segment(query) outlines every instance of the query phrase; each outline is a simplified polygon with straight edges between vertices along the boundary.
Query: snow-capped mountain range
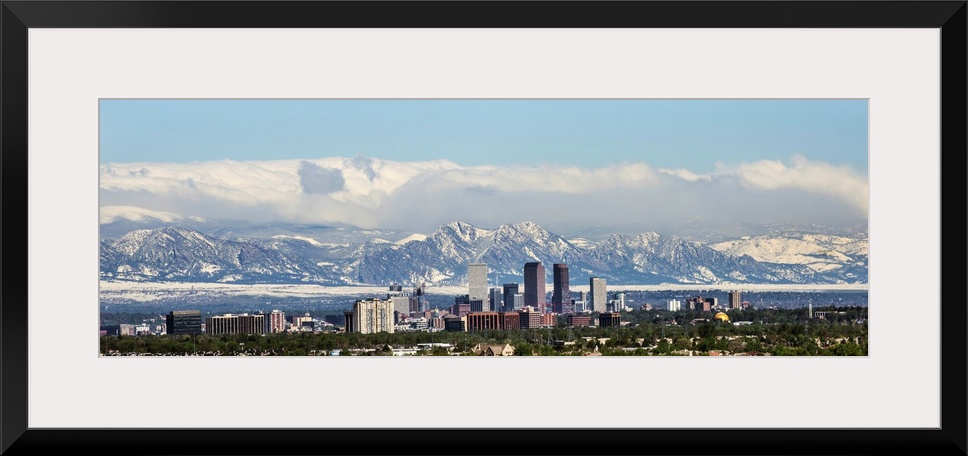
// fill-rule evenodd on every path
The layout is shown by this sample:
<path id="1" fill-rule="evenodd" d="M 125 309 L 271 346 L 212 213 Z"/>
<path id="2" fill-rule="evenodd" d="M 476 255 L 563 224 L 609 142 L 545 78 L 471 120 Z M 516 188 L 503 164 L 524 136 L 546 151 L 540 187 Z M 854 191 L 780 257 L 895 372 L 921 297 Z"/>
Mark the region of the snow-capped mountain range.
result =
<path id="1" fill-rule="evenodd" d="M 650 232 L 635 235 L 613 234 L 598 240 L 583 238 L 567 239 L 530 222 L 506 224 L 490 230 L 456 220 L 427 235 L 389 230 L 366 230 L 349 226 L 277 225 L 216 221 L 137 208 L 102 208 L 100 270 L 102 280 L 262 283 L 314 283 L 328 285 L 379 285 L 425 283 L 436 286 L 465 284 L 468 262 L 488 263 L 490 286 L 522 281 L 524 262 L 542 261 L 550 277 L 552 263 L 568 263 L 571 284 L 585 284 L 591 276 L 603 277 L 611 284 L 808 284 L 867 283 L 868 239 L 866 233 L 841 235 L 800 232 L 781 232 L 706 243 Z"/>

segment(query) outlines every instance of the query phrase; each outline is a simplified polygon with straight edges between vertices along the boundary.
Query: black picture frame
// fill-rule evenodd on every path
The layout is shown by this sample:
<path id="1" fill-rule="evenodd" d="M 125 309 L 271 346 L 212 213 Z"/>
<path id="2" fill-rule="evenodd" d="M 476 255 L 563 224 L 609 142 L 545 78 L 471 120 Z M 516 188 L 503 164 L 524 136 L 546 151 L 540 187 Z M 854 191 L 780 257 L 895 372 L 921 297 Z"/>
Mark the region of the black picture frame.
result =
<path id="1" fill-rule="evenodd" d="M 964 283 L 966 187 L 966 0 L 952 1 L 758 1 L 584 2 L 384 2 L 235 1 L 1 1 L 2 63 L 0 110 L 3 226 L 0 230 L 3 282 L 0 309 L 0 404 L 0 452 L 7 454 L 92 454 L 121 451 L 125 454 L 391 454 L 411 452 L 402 442 L 423 442 L 414 451 L 424 454 L 623 454 L 847 454 L 868 455 L 923 454 L 966 454 L 966 312 Z M 939 28 L 941 32 L 942 116 L 942 261 L 949 260 L 942 272 L 941 371 L 941 427 L 937 429 L 591 429 L 584 432 L 543 428 L 495 430 L 465 429 L 135 429 L 39 429 L 27 427 L 27 242 L 27 30 L 36 27 L 206 27 L 210 28 L 309 27 L 501 27 L 824 28 Z"/>

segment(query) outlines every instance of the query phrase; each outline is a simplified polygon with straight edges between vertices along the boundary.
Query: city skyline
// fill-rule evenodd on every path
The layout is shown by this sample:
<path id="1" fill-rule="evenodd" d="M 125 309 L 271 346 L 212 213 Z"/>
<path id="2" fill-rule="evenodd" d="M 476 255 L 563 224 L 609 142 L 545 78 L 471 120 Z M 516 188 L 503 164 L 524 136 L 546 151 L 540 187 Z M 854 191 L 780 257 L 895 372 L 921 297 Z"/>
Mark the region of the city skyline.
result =
<path id="1" fill-rule="evenodd" d="M 744 224 L 821 224 L 843 229 L 866 226 L 869 194 L 867 172 L 867 100 L 101 100 L 99 207 L 128 206 L 195 217 L 243 220 L 267 223 L 343 223 L 367 229 L 383 228 L 425 233 L 456 219 L 487 227 L 529 221 L 569 234 L 604 227 L 628 234 L 652 230 L 673 231 L 689 224 L 705 223 L 711 228 Z"/>

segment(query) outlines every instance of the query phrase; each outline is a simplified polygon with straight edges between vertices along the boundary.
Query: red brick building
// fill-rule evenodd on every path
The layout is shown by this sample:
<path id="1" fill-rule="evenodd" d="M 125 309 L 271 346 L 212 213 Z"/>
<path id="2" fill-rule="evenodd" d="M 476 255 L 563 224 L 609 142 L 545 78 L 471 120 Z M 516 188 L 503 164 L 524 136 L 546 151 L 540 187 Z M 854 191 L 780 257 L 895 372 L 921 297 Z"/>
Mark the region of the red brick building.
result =
<path id="1" fill-rule="evenodd" d="M 591 326 L 591 316 L 587 315 L 568 315 L 567 320 L 568 326 Z"/>
<path id="2" fill-rule="evenodd" d="M 493 329 L 501 330 L 520 329 L 520 315 L 516 312 L 472 312 L 466 315 L 467 321 L 467 331 L 475 331 Z"/>

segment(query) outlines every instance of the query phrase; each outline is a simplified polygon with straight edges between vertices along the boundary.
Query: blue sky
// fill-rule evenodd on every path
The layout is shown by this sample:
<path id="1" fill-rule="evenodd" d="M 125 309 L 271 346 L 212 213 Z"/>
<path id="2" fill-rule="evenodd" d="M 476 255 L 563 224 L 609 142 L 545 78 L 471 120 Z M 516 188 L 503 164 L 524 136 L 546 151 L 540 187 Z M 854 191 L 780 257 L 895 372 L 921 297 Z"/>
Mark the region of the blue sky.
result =
<path id="1" fill-rule="evenodd" d="M 838 166 L 847 166 L 861 174 L 867 174 L 867 100 L 101 100 L 100 105 L 100 163 L 205 161 L 229 159 L 238 160 L 310 159 L 334 156 L 376 158 L 397 161 L 414 161 L 446 159 L 465 166 L 551 164 L 593 167 L 605 164 L 645 162 L 657 168 L 682 168 L 699 174 L 713 171 L 717 162 L 730 165 L 761 160 L 788 160 L 793 154 Z"/>

